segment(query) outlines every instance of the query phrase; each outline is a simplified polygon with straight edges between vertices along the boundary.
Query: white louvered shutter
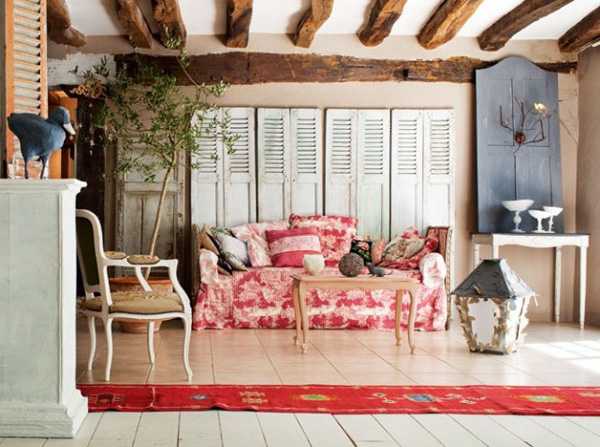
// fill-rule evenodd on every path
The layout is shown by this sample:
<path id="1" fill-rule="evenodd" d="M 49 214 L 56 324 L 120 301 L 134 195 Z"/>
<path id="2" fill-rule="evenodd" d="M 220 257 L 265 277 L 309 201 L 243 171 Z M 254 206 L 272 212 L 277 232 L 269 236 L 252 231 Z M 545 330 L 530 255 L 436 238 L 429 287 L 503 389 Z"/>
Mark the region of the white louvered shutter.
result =
<path id="1" fill-rule="evenodd" d="M 7 116 L 13 112 L 27 112 L 47 116 L 48 110 L 46 60 L 46 0 L 13 0 L 6 3 L 5 7 L 6 17 L 1 18 L 6 23 L 5 36 L 5 66 L 1 69 L 5 71 L 5 90 L 6 112 Z M 14 153 L 20 160 L 20 171 L 23 164 L 20 154 L 18 139 L 11 133 L 6 133 L 7 161 L 12 164 Z"/>
<path id="2" fill-rule="evenodd" d="M 290 168 L 290 142 L 289 109 L 258 108 L 258 220 L 263 221 L 287 219 L 291 209 L 289 186 Z"/>
<path id="3" fill-rule="evenodd" d="M 452 110 L 433 110 L 424 112 L 424 166 L 423 171 L 424 175 L 423 184 L 423 227 L 454 225 L 454 163 L 455 141 L 454 114 Z"/>
<path id="4" fill-rule="evenodd" d="M 216 134 L 210 125 L 211 120 L 216 116 L 207 114 L 201 125 L 203 130 L 202 135 L 198 140 L 198 152 L 191 161 L 199 166 L 191 171 L 191 182 L 192 224 L 202 225 L 206 224 L 219 226 L 224 224 L 223 165 L 223 147 Z M 215 113 L 220 115 L 220 111 Z"/>
<path id="5" fill-rule="evenodd" d="M 391 238 L 395 236 L 412 225 L 423 231 L 422 218 L 422 180 L 423 158 L 423 112 L 419 110 L 406 110 L 392 110 L 391 177 Z"/>
<path id="6" fill-rule="evenodd" d="M 228 227 L 256 221 L 256 192 L 255 137 L 254 108 L 223 108 L 221 116 L 229 115 L 229 129 L 231 133 L 237 136 L 232 154 L 227 154 L 227 150 L 223 147 L 223 157 L 224 165 L 223 169 L 224 177 L 223 185 L 224 191 L 224 218 L 223 225 Z"/>
<path id="7" fill-rule="evenodd" d="M 372 239 L 389 238 L 389 213 L 390 209 L 389 192 L 390 186 L 389 182 L 390 144 L 390 110 L 358 110 L 358 148 L 357 157 L 358 163 L 357 170 L 358 174 L 356 183 L 357 193 L 357 201 L 358 233 L 363 236 L 368 236 Z"/>
<path id="8" fill-rule="evenodd" d="M 293 213 L 304 215 L 319 214 L 323 213 L 322 184 L 322 121 L 320 109 L 290 109 L 290 134 L 291 140 L 290 149 L 291 171 L 292 175 L 290 191 L 291 195 L 291 209 Z"/>
<path id="9" fill-rule="evenodd" d="M 356 110 L 344 109 L 328 109 L 326 113 L 326 151 L 325 214 L 334 215 L 343 215 L 356 216 L 356 182 L 357 126 L 358 116 Z"/>

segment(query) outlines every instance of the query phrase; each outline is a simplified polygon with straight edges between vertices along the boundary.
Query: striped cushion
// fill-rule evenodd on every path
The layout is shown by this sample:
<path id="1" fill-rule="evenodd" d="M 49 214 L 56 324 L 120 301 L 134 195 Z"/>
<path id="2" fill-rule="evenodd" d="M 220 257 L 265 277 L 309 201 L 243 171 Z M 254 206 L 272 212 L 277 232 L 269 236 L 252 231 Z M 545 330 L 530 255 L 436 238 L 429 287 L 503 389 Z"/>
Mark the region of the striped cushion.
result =
<path id="1" fill-rule="evenodd" d="M 303 267 L 303 257 L 308 254 L 321 254 L 321 244 L 318 232 L 315 228 L 301 228 L 297 229 L 277 230 L 266 231 L 266 235 L 270 251 L 272 264 L 276 267 Z"/>

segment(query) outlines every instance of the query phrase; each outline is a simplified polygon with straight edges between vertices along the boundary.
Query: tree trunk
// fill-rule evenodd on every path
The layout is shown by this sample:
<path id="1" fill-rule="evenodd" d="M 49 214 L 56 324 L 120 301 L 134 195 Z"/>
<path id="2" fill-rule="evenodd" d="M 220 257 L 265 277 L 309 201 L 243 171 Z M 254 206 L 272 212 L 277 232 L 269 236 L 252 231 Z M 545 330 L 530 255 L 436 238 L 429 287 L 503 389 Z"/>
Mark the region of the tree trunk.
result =
<path id="1" fill-rule="evenodd" d="M 155 254 L 161 222 L 161 219 L 169 181 L 173 170 L 174 164 L 171 164 L 167 170 L 163 179 L 160 197 L 153 229 L 153 231 L 149 251 L 149 255 L 152 256 Z"/>

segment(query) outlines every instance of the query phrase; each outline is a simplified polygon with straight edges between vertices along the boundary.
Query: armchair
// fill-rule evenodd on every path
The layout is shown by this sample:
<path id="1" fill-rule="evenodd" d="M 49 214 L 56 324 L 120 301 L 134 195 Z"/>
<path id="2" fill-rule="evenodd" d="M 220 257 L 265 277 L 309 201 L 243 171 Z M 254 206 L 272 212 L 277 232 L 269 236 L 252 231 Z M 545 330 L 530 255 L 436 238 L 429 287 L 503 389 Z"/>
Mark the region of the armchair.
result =
<path id="1" fill-rule="evenodd" d="M 113 347 L 112 338 L 112 323 L 115 318 L 146 320 L 148 325 L 147 342 L 149 361 L 154 365 L 155 357 L 153 339 L 155 320 L 179 318 L 183 320 L 184 328 L 183 364 L 189 381 L 192 377 L 192 371 L 189 364 L 189 349 L 192 319 L 190 301 L 177 278 L 177 260 L 161 260 L 157 258 L 129 257 L 123 254 L 104 251 L 101 225 L 96 215 L 86 210 L 77 210 L 76 217 L 77 241 L 77 250 L 86 297 L 80 302 L 80 310 L 87 317 L 90 334 L 90 353 L 88 361 L 88 370 L 92 369 L 95 356 L 96 342 L 95 319 L 99 318 L 104 324 L 107 347 L 107 357 L 104 380 L 109 381 L 112 362 Z M 108 274 L 108 267 L 123 267 L 132 268 L 144 292 L 117 292 L 111 293 Z M 174 293 L 166 295 L 154 293 L 144 276 L 143 269 L 167 268 L 170 280 L 173 286 Z"/>

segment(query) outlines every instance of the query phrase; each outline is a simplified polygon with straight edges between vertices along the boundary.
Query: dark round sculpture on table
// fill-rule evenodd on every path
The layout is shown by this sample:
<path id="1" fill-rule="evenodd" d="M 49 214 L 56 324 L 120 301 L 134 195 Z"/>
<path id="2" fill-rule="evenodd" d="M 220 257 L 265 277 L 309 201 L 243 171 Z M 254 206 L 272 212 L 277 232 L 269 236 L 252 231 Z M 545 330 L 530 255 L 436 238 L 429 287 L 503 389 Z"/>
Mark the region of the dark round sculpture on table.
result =
<path id="1" fill-rule="evenodd" d="M 341 273 L 345 276 L 350 277 L 355 277 L 359 275 L 362 271 L 364 267 L 364 261 L 362 257 L 355 253 L 348 253 L 342 257 L 339 263 L 339 269 Z"/>

